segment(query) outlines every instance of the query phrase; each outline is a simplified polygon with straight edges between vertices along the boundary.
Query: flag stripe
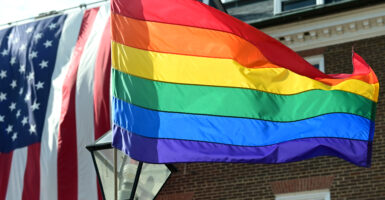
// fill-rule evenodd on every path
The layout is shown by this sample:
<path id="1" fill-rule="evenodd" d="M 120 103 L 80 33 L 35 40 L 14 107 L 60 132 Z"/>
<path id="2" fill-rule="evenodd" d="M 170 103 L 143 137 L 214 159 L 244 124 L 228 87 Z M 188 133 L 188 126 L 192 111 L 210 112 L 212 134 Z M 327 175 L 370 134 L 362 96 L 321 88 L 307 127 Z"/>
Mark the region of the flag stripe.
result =
<path id="1" fill-rule="evenodd" d="M 93 90 L 94 86 L 94 72 L 98 52 L 102 35 L 103 35 L 105 26 L 109 17 L 108 11 L 109 7 L 105 6 L 101 6 L 98 10 L 89 35 L 86 43 L 84 47 L 84 51 L 81 57 L 77 74 L 76 85 L 76 129 L 77 133 L 83 133 L 81 134 L 76 134 L 77 138 L 77 148 L 78 158 L 82 158 L 85 162 L 78 162 L 78 190 L 85 192 L 78 193 L 78 199 L 84 199 L 88 198 L 93 199 L 97 199 L 97 182 L 95 170 L 89 171 L 94 168 L 90 152 L 84 147 L 95 139 L 94 130 L 94 106 L 93 104 L 94 94 Z"/>
<path id="2" fill-rule="evenodd" d="M 313 67 L 297 54 L 276 40 L 256 29 L 251 27 L 247 24 L 216 9 L 208 6 L 197 1 L 188 1 L 181 3 L 177 0 L 161 1 L 142 1 L 137 0 L 131 1 L 129 5 L 122 1 L 112 1 L 111 6 L 112 12 L 128 17 L 141 20 L 196 27 L 203 28 L 231 33 L 245 39 L 257 47 L 269 61 L 277 65 L 291 70 L 299 74 L 313 78 L 331 78 Z M 143 8 L 155 8 L 153 9 L 141 9 Z"/>
<path id="3" fill-rule="evenodd" d="M 158 81 L 176 83 L 200 85 L 207 85 L 227 87 L 234 87 L 254 89 L 270 93 L 287 95 L 294 94 L 316 89 L 327 90 L 340 90 L 360 95 L 376 102 L 378 98 L 378 93 L 373 92 L 378 88 L 378 83 L 374 84 L 369 84 L 359 80 L 351 79 L 334 86 L 330 86 L 304 76 L 299 75 L 283 68 L 246 68 L 231 59 L 219 59 L 180 55 L 152 52 L 133 48 L 112 42 L 112 64 L 114 68 L 125 73 L 144 78 Z"/>
<path id="4" fill-rule="evenodd" d="M 52 79 L 51 89 L 47 107 L 47 114 L 42 136 L 41 147 L 41 155 L 40 160 L 41 174 L 40 200 L 55 200 L 58 198 L 57 187 L 57 165 L 58 129 L 60 118 L 60 112 L 56 112 L 56 109 L 61 107 L 62 95 L 62 86 L 69 67 L 71 56 L 73 52 L 73 47 L 75 46 L 80 28 L 84 12 L 69 13 L 64 24 L 58 48 L 57 54 L 58 54 L 54 69 Z"/>
<path id="5" fill-rule="evenodd" d="M 336 156 L 360 166 L 366 167 L 370 167 L 370 154 L 372 143 L 367 141 L 363 141 L 335 138 L 311 138 L 299 139 L 261 147 L 245 147 L 195 141 L 191 141 L 167 139 L 155 139 L 143 137 L 139 135 L 133 134 L 117 126 L 114 126 L 114 134 L 113 145 L 120 149 L 134 159 L 150 163 L 164 163 L 187 162 L 236 162 L 259 163 L 284 163 L 298 161 L 311 158 L 318 156 Z"/>
<path id="6" fill-rule="evenodd" d="M 22 198 L 22 193 L 23 189 L 24 177 L 23 179 L 26 169 L 27 157 L 28 151 L 28 147 L 22 147 L 24 148 L 15 149 L 13 152 L 12 162 L 11 167 L 9 179 L 8 186 L 6 194 L 6 200 L 18 200 Z"/>
<path id="7" fill-rule="evenodd" d="M 112 13 L 112 19 L 114 23 L 112 25 L 113 40 L 118 43 L 128 46 L 140 49 L 158 52 L 206 57 L 233 59 L 245 67 L 257 68 L 266 67 L 267 62 L 271 64 L 267 67 L 280 67 L 271 63 L 263 56 L 259 49 L 247 41 L 235 35 L 224 32 L 193 27 L 169 24 L 146 21 L 138 20 Z M 348 79 L 355 79 L 370 83 L 379 83 L 373 71 L 368 74 L 362 72 L 347 78 L 333 79 L 316 79 L 328 85 L 335 85 Z M 189 37 L 189 40 L 184 39 Z"/>
<path id="8" fill-rule="evenodd" d="M 39 159 L 40 161 L 40 150 L 41 148 L 40 143 L 36 143 L 29 146 L 28 145 L 28 150 L 26 167 L 24 177 L 24 185 L 22 195 L 22 199 L 25 200 L 39 200 L 40 196 L 40 164 Z"/>
<path id="9" fill-rule="evenodd" d="M 76 142 L 76 130 L 75 107 L 76 81 L 76 77 L 81 56 L 83 52 L 85 44 L 92 28 L 93 22 L 99 9 L 95 8 L 86 11 L 83 17 L 82 23 L 69 70 L 64 82 L 63 88 L 60 125 L 59 124 L 58 145 L 58 161 L 57 165 L 58 169 L 58 199 L 77 199 L 78 195 L 78 172 L 77 165 L 78 162 Z M 71 166 L 67 164 L 71 162 Z"/>
<path id="10" fill-rule="evenodd" d="M 211 116 L 154 111 L 138 107 L 115 98 L 113 98 L 114 103 L 113 107 L 115 115 L 114 123 L 119 126 L 134 133 L 147 137 L 156 138 L 177 139 L 186 140 L 203 141 L 244 146 L 264 146 L 301 138 L 318 137 L 331 137 L 352 139 L 359 140 L 372 140 L 374 129 L 374 124 L 371 120 L 355 115 L 338 113 L 332 114 L 328 114 L 300 121 L 283 123 L 241 118 Z M 366 133 L 370 128 L 370 134 Z M 180 130 L 184 130 L 182 134 Z"/>
<path id="11" fill-rule="evenodd" d="M 94 94 L 93 98 L 94 104 L 94 113 L 95 139 L 97 139 L 105 133 L 111 129 L 110 118 L 110 85 L 105 83 L 110 83 L 111 67 L 111 41 L 110 24 L 110 20 L 108 20 L 103 33 L 97 56 L 95 67 L 94 84 L 93 88 Z"/>
<path id="12" fill-rule="evenodd" d="M 111 17 L 114 23 L 112 25 L 112 40 L 122 44 L 136 48 L 159 52 L 206 57 L 234 59 L 245 67 L 259 67 L 265 63 L 269 62 L 255 46 L 241 38 L 235 35 L 224 32 L 218 31 L 185 26 L 176 25 L 145 21 L 133 19 L 112 13 Z"/>
<path id="13" fill-rule="evenodd" d="M 7 190 L 9 179 L 11 167 L 12 162 L 13 152 L 9 152 L 11 153 L 0 153 L 0 170 L 0 200 L 5 200 L 6 194 L 7 194 Z"/>
<path id="14" fill-rule="evenodd" d="M 375 103 L 361 96 L 337 90 L 328 91 L 318 90 L 313 90 L 289 96 L 285 96 L 246 89 L 176 84 L 166 83 L 148 80 L 125 74 L 116 70 L 112 70 L 112 76 L 114 81 L 112 84 L 113 95 L 118 98 L 124 101 L 135 105 L 153 110 L 162 111 L 184 113 L 201 114 L 259 119 L 271 121 L 296 121 L 314 117 L 325 114 L 332 113 L 348 113 L 358 115 L 372 120 L 376 116 L 371 111 L 377 107 Z M 326 106 L 319 106 L 326 102 Z M 347 100 L 351 103 L 346 104 Z"/>
<path id="15" fill-rule="evenodd" d="M 93 88 L 94 94 L 93 98 L 94 106 L 94 136 L 95 140 L 111 129 L 110 114 L 110 85 L 105 83 L 110 83 L 111 63 L 111 45 L 110 20 L 107 20 L 107 24 L 103 30 L 104 30 L 100 44 L 95 65 L 94 84 Z M 102 196 L 101 189 L 98 182 L 98 199 L 102 200 Z"/>

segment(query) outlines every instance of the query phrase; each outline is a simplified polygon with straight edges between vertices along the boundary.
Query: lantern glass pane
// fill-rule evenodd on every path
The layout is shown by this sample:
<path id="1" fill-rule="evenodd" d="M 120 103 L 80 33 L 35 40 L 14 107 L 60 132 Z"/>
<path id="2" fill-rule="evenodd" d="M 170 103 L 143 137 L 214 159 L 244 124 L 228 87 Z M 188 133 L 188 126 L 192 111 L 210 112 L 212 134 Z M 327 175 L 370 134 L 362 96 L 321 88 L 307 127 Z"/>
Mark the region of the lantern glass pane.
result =
<path id="1" fill-rule="evenodd" d="M 117 172 L 118 194 L 118 200 L 124 200 L 129 199 L 131 194 L 139 162 L 132 159 L 121 151 L 117 150 L 117 167 L 118 165 Z"/>
<path id="2" fill-rule="evenodd" d="M 162 164 L 152 164 L 144 163 L 142 169 L 137 189 L 135 195 L 135 199 L 146 200 L 152 200 L 158 193 L 167 180 L 171 173 L 171 172 L 166 165 Z"/>
<path id="3" fill-rule="evenodd" d="M 102 150 L 94 151 L 94 154 L 96 163 L 102 184 L 103 189 L 106 199 L 114 199 L 114 183 L 113 156 L 113 149 L 104 149 L 106 150 Z"/>

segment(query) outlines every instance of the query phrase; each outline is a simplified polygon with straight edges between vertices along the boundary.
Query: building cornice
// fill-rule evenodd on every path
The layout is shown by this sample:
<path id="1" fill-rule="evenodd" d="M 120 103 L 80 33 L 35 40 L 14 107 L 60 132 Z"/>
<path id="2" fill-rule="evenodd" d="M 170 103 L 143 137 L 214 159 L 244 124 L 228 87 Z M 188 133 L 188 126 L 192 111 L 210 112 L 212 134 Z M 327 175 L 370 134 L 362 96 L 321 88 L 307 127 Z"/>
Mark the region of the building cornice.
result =
<path id="1" fill-rule="evenodd" d="M 385 35 L 385 4 L 379 4 L 379 5 L 362 8 L 321 17 L 304 20 L 288 24 L 274 26 L 262 29 L 262 31 L 279 40 L 291 48 L 296 51 L 300 51 L 322 47 L 349 42 Z"/>

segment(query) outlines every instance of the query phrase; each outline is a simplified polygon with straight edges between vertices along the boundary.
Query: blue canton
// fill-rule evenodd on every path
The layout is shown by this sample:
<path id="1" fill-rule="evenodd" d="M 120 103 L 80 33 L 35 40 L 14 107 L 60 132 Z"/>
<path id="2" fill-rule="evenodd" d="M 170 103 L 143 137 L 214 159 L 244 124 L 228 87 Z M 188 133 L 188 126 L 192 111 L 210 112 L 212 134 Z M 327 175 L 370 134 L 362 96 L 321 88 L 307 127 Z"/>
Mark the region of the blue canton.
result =
<path id="1" fill-rule="evenodd" d="M 66 17 L 65 15 L 58 16 L 0 30 L 0 152 L 6 153 L 41 141 L 41 137 L 45 120 L 48 101 L 53 71 L 54 69 L 59 40 L 61 35 L 62 27 Z"/>

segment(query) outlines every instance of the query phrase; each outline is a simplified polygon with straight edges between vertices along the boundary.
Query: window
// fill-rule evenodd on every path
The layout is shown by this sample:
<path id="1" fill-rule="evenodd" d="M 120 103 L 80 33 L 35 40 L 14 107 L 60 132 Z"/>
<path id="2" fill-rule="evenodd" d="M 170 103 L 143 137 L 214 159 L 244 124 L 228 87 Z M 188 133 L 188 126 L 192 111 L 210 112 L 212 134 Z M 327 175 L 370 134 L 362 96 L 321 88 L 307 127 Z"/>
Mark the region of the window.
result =
<path id="1" fill-rule="evenodd" d="M 323 55 L 317 55 L 313 56 L 307 57 L 304 59 L 309 62 L 311 64 L 318 69 L 323 72 L 325 72 L 324 59 Z"/>
<path id="2" fill-rule="evenodd" d="M 274 14 L 277 14 L 283 12 L 297 9 L 304 8 L 311 6 L 327 4 L 338 2 L 344 0 L 274 0 Z"/>
<path id="3" fill-rule="evenodd" d="M 316 0 L 295 0 L 290 1 L 282 1 L 282 11 L 286 11 L 300 8 L 313 5 L 316 5 Z"/>
<path id="4" fill-rule="evenodd" d="M 298 192 L 281 194 L 276 194 L 275 196 L 275 200 L 330 200 L 330 191 L 327 189 L 323 190 L 315 190 L 302 192 Z"/>

